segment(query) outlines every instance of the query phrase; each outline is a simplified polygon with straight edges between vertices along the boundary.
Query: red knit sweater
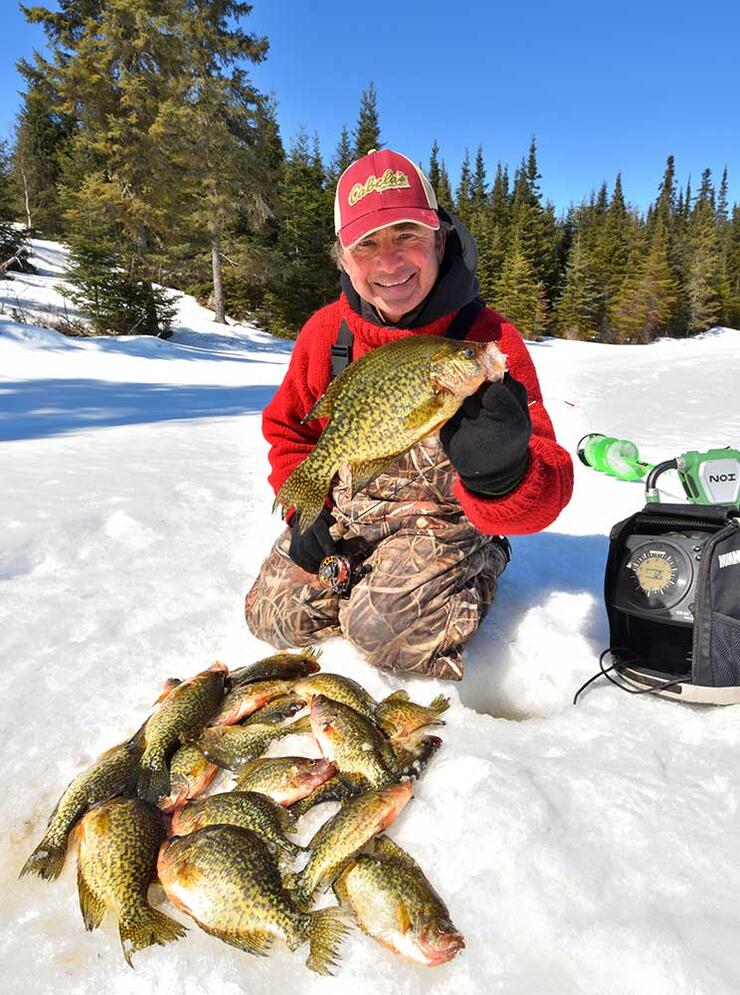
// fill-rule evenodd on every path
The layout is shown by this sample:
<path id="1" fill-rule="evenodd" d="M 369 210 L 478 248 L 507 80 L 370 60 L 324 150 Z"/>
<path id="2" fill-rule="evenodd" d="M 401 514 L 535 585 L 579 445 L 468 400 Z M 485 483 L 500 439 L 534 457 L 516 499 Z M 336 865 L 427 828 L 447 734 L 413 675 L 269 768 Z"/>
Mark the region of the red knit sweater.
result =
<path id="1" fill-rule="evenodd" d="M 471 493 L 458 478 L 454 492 L 470 522 L 482 533 L 507 535 L 537 532 L 552 523 L 569 500 L 572 492 L 573 470 L 570 456 L 556 441 L 551 421 L 543 405 L 540 387 L 531 358 L 517 329 L 492 309 L 486 308 L 479 315 L 467 336 L 471 341 L 495 341 L 507 356 L 507 369 L 527 388 L 533 432 L 529 446 L 530 462 L 526 475 L 514 491 L 502 497 L 492 498 Z M 407 330 L 375 325 L 354 312 L 343 293 L 339 299 L 314 313 L 305 324 L 298 336 L 284 380 L 263 414 L 263 433 L 271 446 L 269 457 L 272 469 L 269 480 L 276 492 L 290 474 L 314 447 L 325 421 L 301 426 L 300 421 L 324 392 L 331 379 L 331 347 L 335 342 L 341 320 L 345 319 L 354 336 L 353 361 L 371 350 L 398 338 L 421 334 L 444 335 L 455 313 L 448 314 L 423 327 Z"/>

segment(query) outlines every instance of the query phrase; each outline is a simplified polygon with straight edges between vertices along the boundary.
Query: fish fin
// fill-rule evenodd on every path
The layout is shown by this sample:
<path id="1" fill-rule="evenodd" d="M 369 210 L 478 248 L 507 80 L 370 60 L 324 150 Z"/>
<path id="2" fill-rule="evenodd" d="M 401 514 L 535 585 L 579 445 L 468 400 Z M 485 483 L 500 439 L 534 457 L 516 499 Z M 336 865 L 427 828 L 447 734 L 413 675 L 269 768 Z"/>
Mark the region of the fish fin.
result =
<path id="1" fill-rule="evenodd" d="M 442 409 L 442 394 L 435 394 L 433 397 L 409 412 L 404 419 L 404 424 L 407 429 L 414 431 L 427 427 L 430 423 L 445 418 Z M 434 424 L 428 428 L 427 434 L 431 433 L 435 426 Z"/>
<path id="2" fill-rule="evenodd" d="M 274 942 L 274 938 L 270 933 L 254 931 L 239 933 L 227 931 L 205 926 L 202 922 L 198 924 L 207 933 L 234 947 L 258 956 L 266 956 Z"/>
<path id="3" fill-rule="evenodd" d="M 404 850 L 387 835 L 379 835 L 372 842 L 372 851 L 374 856 L 378 856 L 382 859 L 393 861 L 405 867 L 417 871 L 421 870 L 419 866 L 408 853 Z"/>
<path id="4" fill-rule="evenodd" d="M 323 649 L 320 647 L 316 647 L 310 646 L 303 651 L 303 655 L 310 658 L 315 661 L 319 660 L 323 654 Z"/>
<path id="5" fill-rule="evenodd" d="M 86 931 L 91 931 L 99 927 L 103 919 L 106 909 L 106 902 L 95 893 L 85 878 L 82 863 L 78 856 L 77 875 L 77 884 L 79 904 Z"/>
<path id="6" fill-rule="evenodd" d="M 137 786 L 137 794 L 140 799 L 156 805 L 159 798 L 170 796 L 171 784 L 169 767 L 165 756 L 153 754 L 142 758 Z"/>
<path id="7" fill-rule="evenodd" d="M 365 489 L 372 481 L 389 467 L 397 457 L 398 453 L 390 456 L 385 456 L 378 459 L 357 462 L 351 461 L 351 489 L 353 498 L 359 492 Z"/>
<path id="8" fill-rule="evenodd" d="M 432 700 L 432 701 L 427 707 L 439 715 L 448 709 L 450 704 L 450 699 L 444 695 L 440 694 Z"/>
<path id="9" fill-rule="evenodd" d="M 320 974 L 329 975 L 333 973 L 332 968 L 337 968 L 338 950 L 350 927 L 350 920 L 344 911 L 336 905 L 316 911 L 309 914 L 308 934 L 310 945 L 310 952 L 306 962 L 307 966 L 312 970 Z"/>
<path id="10" fill-rule="evenodd" d="M 281 504 L 284 510 L 294 507 L 296 511 L 292 526 L 304 534 L 313 525 L 324 507 L 335 471 L 334 467 L 322 466 L 319 459 L 313 459 L 316 449 L 290 474 L 278 491 L 273 507 L 273 511 Z"/>
<path id="11" fill-rule="evenodd" d="M 171 677 L 166 679 L 161 693 L 154 703 L 155 705 L 161 703 L 169 696 L 172 691 L 182 683 L 180 679 Z"/>
<path id="12" fill-rule="evenodd" d="M 66 856 L 67 846 L 67 837 L 60 843 L 52 843 L 47 833 L 25 862 L 19 874 L 19 878 L 31 874 L 37 875 L 45 880 L 53 880 L 59 877 L 63 868 Z"/>
<path id="13" fill-rule="evenodd" d="M 303 425 L 311 421 L 324 418 L 328 418 L 332 415 L 336 390 L 332 389 L 335 382 L 333 380 L 325 392 L 314 404 L 308 413 L 301 419 L 300 424 Z"/>
<path id="14" fill-rule="evenodd" d="M 409 701 L 409 692 L 403 689 L 399 689 L 381 700 L 380 705 L 402 701 Z"/>
<path id="15" fill-rule="evenodd" d="M 122 912 L 119 921 L 119 932 L 124 956 L 128 964 L 132 967 L 131 958 L 133 954 L 155 944 L 163 945 L 181 938 L 187 931 L 185 926 L 161 912 L 147 905 L 143 905 Z"/>
<path id="16" fill-rule="evenodd" d="M 283 832 L 294 832 L 296 827 L 297 815 L 290 809 L 279 804 L 276 813 L 277 819 L 280 827 Z"/>

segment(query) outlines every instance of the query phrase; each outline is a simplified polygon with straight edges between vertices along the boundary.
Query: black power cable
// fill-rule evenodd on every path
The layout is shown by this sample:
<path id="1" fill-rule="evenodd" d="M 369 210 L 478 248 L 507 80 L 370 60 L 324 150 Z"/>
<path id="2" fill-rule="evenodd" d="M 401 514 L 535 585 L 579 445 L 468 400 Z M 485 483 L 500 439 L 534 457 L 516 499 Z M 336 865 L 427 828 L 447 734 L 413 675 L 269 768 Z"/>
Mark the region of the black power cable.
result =
<path id="1" fill-rule="evenodd" d="M 653 686 L 641 688 L 632 687 L 623 682 L 630 679 L 621 675 L 620 664 L 614 663 L 608 667 L 604 667 L 604 660 L 607 654 L 613 654 L 617 648 L 608 647 L 599 655 L 599 662 L 600 672 L 588 679 L 578 690 L 573 699 L 573 704 L 576 705 L 579 697 L 585 689 L 602 676 L 607 678 L 613 685 L 626 692 L 632 694 L 658 693 L 662 691 L 681 684 L 683 680 L 679 678 L 657 683 Z M 611 674 L 614 670 L 622 677 L 621 681 L 615 680 Z M 639 665 L 640 661 L 631 661 L 631 665 Z"/>

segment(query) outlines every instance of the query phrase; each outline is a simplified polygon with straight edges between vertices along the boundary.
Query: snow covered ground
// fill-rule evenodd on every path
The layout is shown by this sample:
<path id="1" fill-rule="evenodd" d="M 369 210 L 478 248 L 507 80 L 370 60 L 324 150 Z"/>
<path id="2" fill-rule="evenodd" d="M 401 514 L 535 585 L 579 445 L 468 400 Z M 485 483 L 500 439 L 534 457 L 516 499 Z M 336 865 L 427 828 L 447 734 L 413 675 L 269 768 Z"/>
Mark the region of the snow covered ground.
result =
<path id="1" fill-rule="evenodd" d="M 275 993 L 287 991 L 462 995 L 485 994 L 716 995 L 740 990 L 740 966 L 735 945 L 740 929 L 740 724 L 738 707 L 702 708 L 622 694 L 608 684 L 594 686 L 574 708 L 572 694 L 593 671 L 608 637 L 601 593 L 608 528 L 642 504 L 642 485 L 620 483 L 577 465 L 575 497 L 556 523 L 543 534 L 513 539 L 514 556 L 490 616 L 470 647 L 462 686 L 420 681 L 405 685 L 422 702 L 443 691 L 452 697 L 442 747 L 390 834 L 414 855 L 445 899 L 468 944 L 457 960 L 434 970 L 409 966 L 355 931 L 344 944 L 340 976 L 320 979 L 284 949 L 258 960 L 210 938 L 193 925 L 185 940 L 137 954 L 134 972 L 125 965 L 113 921 L 86 935 L 77 905 L 73 859 L 55 885 L 17 875 L 71 776 L 139 726 L 166 676 L 188 676 L 217 658 L 239 667 L 269 650 L 245 630 L 242 599 L 282 523 L 272 515 L 259 413 L 282 377 L 291 348 L 248 326 L 217 326 L 191 298 L 181 298 L 178 326 L 170 342 L 144 338 L 77 340 L 12 320 L 11 311 L 65 310 L 57 288 L 65 254 L 55 243 L 38 242 L 34 260 L 42 272 L 0 283 L 0 597 L 1 721 L 5 773 L 0 815 L 6 849 L 0 870 L 4 924 L 0 939 L 3 991 L 10 993 Z M 530 346 L 560 441 L 572 451 L 582 434 L 597 430 L 636 441 L 643 457 L 654 462 L 688 450 L 740 443 L 740 332 L 724 329 L 689 340 L 626 348 L 548 340 Z M 351 675 L 380 697 L 404 682 L 369 669 L 341 639 L 325 644 L 324 668 Z M 302 745 L 287 739 L 281 753 Z"/>

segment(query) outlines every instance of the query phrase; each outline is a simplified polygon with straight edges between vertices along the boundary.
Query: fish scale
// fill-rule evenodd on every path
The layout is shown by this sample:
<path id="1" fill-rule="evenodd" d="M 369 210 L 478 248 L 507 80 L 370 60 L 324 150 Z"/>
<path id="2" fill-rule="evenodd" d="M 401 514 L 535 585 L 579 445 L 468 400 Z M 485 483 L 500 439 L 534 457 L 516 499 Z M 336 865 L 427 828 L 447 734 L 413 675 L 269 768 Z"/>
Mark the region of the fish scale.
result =
<path id="1" fill-rule="evenodd" d="M 329 418 L 316 446 L 281 486 L 274 504 L 296 509 L 295 521 L 302 532 L 310 527 L 321 512 L 334 475 L 343 464 L 350 464 L 353 472 L 353 486 L 359 491 L 381 471 L 386 463 L 441 426 L 486 379 L 501 379 L 505 369 L 505 359 L 494 343 L 461 342 L 436 336 L 416 335 L 396 340 L 366 354 L 339 375 L 302 421 Z"/>

